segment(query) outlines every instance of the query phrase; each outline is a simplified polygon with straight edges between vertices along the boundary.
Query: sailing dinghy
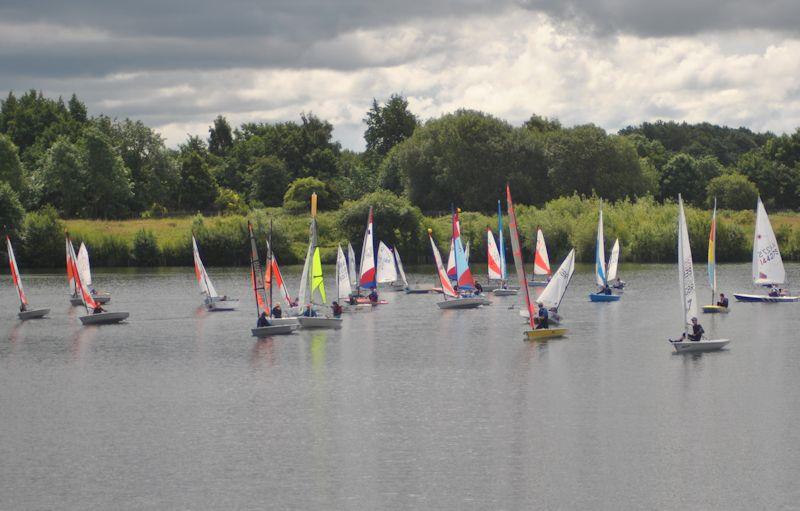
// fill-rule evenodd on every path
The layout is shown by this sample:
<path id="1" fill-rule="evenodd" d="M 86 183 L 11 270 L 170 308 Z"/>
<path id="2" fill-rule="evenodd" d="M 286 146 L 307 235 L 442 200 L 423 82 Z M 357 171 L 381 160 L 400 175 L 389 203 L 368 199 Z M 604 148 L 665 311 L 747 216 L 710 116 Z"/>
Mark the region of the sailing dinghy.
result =
<path id="1" fill-rule="evenodd" d="M 255 237 L 253 231 L 252 225 L 248 220 L 248 230 L 250 239 L 251 247 L 250 263 L 251 267 L 251 279 L 256 302 L 257 318 L 263 313 L 271 314 L 270 302 L 266 293 L 264 284 L 262 278 L 261 266 Z M 251 329 L 252 337 L 263 338 L 279 335 L 285 335 L 293 333 L 300 325 L 295 321 L 285 324 L 275 324 L 270 320 L 269 326 L 262 326 Z"/>
<path id="2" fill-rule="evenodd" d="M 715 198 L 709 235 L 708 255 L 707 270 L 710 288 L 711 288 L 711 300 L 712 304 L 702 306 L 702 313 L 726 313 L 730 310 L 726 307 L 714 304 L 717 294 L 716 261 L 716 200 Z"/>
<path id="3" fill-rule="evenodd" d="M 612 294 L 608 282 L 608 277 L 606 269 L 603 224 L 603 215 L 601 208 L 599 215 L 596 243 L 596 249 L 595 280 L 600 289 L 598 292 L 589 294 L 590 301 L 595 302 L 606 302 L 619 301 L 620 296 Z"/>
<path id="4" fill-rule="evenodd" d="M 752 275 L 754 285 L 770 287 L 774 290 L 778 290 L 776 286 L 786 283 L 786 275 L 776 238 L 773 231 L 766 211 L 759 196 L 758 200 L 753 248 Z M 773 292 L 768 295 L 737 293 L 733 294 L 737 300 L 745 302 L 765 302 L 769 303 L 792 302 L 800 301 L 800 296 L 791 296 L 778 292 Z"/>
<path id="5" fill-rule="evenodd" d="M 695 341 L 690 340 L 688 336 L 692 321 L 697 315 L 697 302 L 692 257 L 687 225 L 681 196 L 679 194 L 678 243 L 678 269 L 682 307 L 682 321 L 684 329 L 684 335 L 679 339 L 669 341 L 678 353 L 718 350 L 729 343 L 729 339 L 718 339 L 714 340 L 702 339 Z"/>
<path id="6" fill-rule="evenodd" d="M 538 297 L 536 301 L 543 304 L 550 311 L 549 322 L 555 324 L 559 324 L 562 318 L 558 313 L 561 302 L 568 288 L 575 270 L 575 250 L 572 249 L 560 266 L 546 287 Z M 520 310 L 520 315 L 526 318 L 528 318 L 528 310 Z M 534 318 L 537 322 L 539 318 Z"/>
<path id="7" fill-rule="evenodd" d="M 537 236 L 534 254 L 534 267 L 532 279 L 529 281 L 528 285 L 536 287 L 542 287 L 547 286 L 551 275 L 551 271 L 548 253 L 542 229 L 537 227 Z M 545 280 L 536 280 L 536 276 L 542 276 Z"/>
<path id="8" fill-rule="evenodd" d="M 208 311 L 230 311 L 235 310 L 238 304 L 238 300 L 229 298 L 226 296 L 219 296 L 210 278 L 207 273 L 201 258 L 196 240 L 192 233 L 192 244 L 193 256 L 196 279 L 202 295 L 204 296 L 204 305 Z"/>
<path id="9" fill-rule="evenodd" d="M 432 236 L 432 230 L 428 229 L 429 238 L 431 245 L 438 276 L 442 287 L 443 301 L 437 302 L 437 306 L 441 309 L 469 309 L 476 308 L 484 304 L 484 300 L 479 297 L 465 297 L 458 294 L 453 286 L 447 273 L 443 266 L 441 256 Z"/>
<path id="10" fill-rule="evenodd" d="M 509 288 L 507 284 L 507 279 L 505 263 L 496 243 L 491 228 L 487 227 L 487 253 L 488 279 L 500 282 L 499 286 L 494 288 L 492 292 L 494 296 L 513 296 L 517 295 L 518 290 Z M 502 246 L 502 231 L 500 231 L 500 238 Z"/>
<path id="11" fill-rule="evenodd" d="M 530 341 L 545 340 L 551 338 L 563 337 L 567 333 L 567 329 L 563 328 L 537 328 L 534 319 L 536 315 L 530 295 L 522 258 L 522 254 L 517 227 L 517 222 L 515 214 L 509 184 L 506 185 L 507 204 L 512 252 L 514 258 L 515 268 L 525 300 L 525 304 L 528 314 L 528 320 L 531 330 L 524 332 L 525 339 Z"/>
<path id="12" fill-rule="evenodd" d="M 394 253 L 387 245 L 380 241 L 378 246 L 377 259 L 376 284 L 390 284 L 389 288 L 394 291 L 403 291 L 402 285 L 396 286 L 398 279 L 398 272 Z"/>
<path id="13" fill-rule="evenodd" d="M 373 231 L 373 208 L 370 206 L 367 225 L 362 246 L 361 259 L 361 263 L 358 281 L 356 285 L 355 302 L 361 304 L 368 304 L 372 305 L 389 303 L 384 300 L 379 300 L 374 304 L 371 303 L 368 297 L 361 295 L 361 289 L 376 289 L 378 284 L 377 279 L 377 267 L 375 257 Z"/>
<path id="14" fill-rule="evenodd" d="M 621 290 L 625 287 L 626 283 L 618 278 L 618 266 L 620 250 L 619 239 L 616 238 L 608 262 L 607 280 L 612 288 Z"/>
<path id="15" fill-rule="evenodd" d="M 72 257 L 74 258 L 74 265 L 67 264 L 68 281 L 71 295 L 70 300 L 71 305 L 80 306 L 83 302 L 75 286 L 74 276 L 70 272 L 74 270 L 76 273 L 80 270 L 80 275 L 84 283 L 96 303 L 104 304 L 110 301 L 111 297 L 109 293 L 102 292 L 98 293 L 92 287 L 92 282 L 91 271 L 88 252 L 84 243 L 80 244 L 78 255 L 74 257 L 74 248 L 67 247 L 67 261 Z"/>
<path id="16" fill-rule="evenodd" d="M 98 312 L 93 312 L 100 309 L 100 302 L 94 299 L 92 293 L 84 286 L 77 262 L 78 257 L 75 253 L 74 248 L 68 236 L 67 235 L 66 242 L 68 252 L 67 257 L 68 275 L 71 275 L 74 282 L 75 290 L 81 300 L 81 304 L 86 308 L 87 315 L 78 317 L 83 325 L 92 325 L 113 324 L 121 322 L 129 317 L 129 312 L 110 312 L 106 311 Z"/>
<path id="17" fill-rule="evenodd" d="M 20 303 L 20 311 L 18 314 L 19 319 L 23 320 L 34 319 L 40 319 L 47 315 L 51 309 L 33 309 L 29 308 L 29 304 L 24 290 L 10 239 L 8 235 L 6 236 L 7 246 L 7 251 L 11 275 L 17 292 Z"/>
<path id="18" fill-rule="evenodd" d="M 270 230 L 267 242 L 267 260 L 266 264 L 267 268 L 264 275 L 264 286 L 267 293 L 267 301 L 266 303 L 269 308 L 269 320 L 271 325 L 296 325 L 299 329 L 299 323 L 296 317 L 290 313 L 292 309 L 292 301 L 287 289 L 272 248 L 272 221 L 270 221 Z M 276 305 L 273 297 L 275 289 L 279 292 L 278 303 L 283 298 L 287 306 L 285 317 L 282 310 L 280 319 L 274 316 L 274 306 Z"/>
<path id="19" fill-rule="evenodd" d="M 397 272 L 399 278 L 395 280 L 392 284 L 394 290 L 399 291 L 410 291 L 409 285 L 404 269 L 403 265 L 397 246 L 395 246 L 392 251 L 393 254 Z"/>

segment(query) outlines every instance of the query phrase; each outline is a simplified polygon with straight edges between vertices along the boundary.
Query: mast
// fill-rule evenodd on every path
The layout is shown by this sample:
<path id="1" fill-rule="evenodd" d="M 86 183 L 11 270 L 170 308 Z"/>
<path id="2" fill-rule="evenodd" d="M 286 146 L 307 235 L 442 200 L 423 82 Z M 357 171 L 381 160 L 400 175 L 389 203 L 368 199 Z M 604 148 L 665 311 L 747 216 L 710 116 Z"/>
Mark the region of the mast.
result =
<path id="1" fill-rule="evenodd" d="M 455 212 L 452 216 L 451 237 L 453 249 L 451 252 L 455 252 L 456 248 L 456 227 L 457 217 Z M 456 278 L 456 284 L 455 288 L 457 292 L 459 285 L 458 278 L 459 274 L 458 267 L 458 259 L 457 254 L 455 254 L 454 261 L 455 272 Z M 452 202 L 451 204 L 451 212 L 454 211 Z"/>
<path id="2" fill-rule="evenodd" d="M 261 285 L 261 269 L 256 242 L 253 232 L 252 224 L 248 220 L 248 228 L 251 245 L 251 257 L 250 259 L 254 293 L 256 300 L 257 317 L 260 313 L 260 307 L 259 303 L 265 303 L 265 297 L 259 294 L 259 289 L 263 295 L 264 288 L 262 283 Z"/>
<path id="3" fill-rule="evenodd" d="M 273 267 L 273 256 L 271 247 L 272 243 L 272 236 L 273 222 L 270 218 L 270 229 L 268 239 L 268 262 L 267 262 L 270 275 L 269 299 L 267 303 L 269 308 L 269 316 L 272 317 L 273 299 L 273 284 L 275 277 Z"/>

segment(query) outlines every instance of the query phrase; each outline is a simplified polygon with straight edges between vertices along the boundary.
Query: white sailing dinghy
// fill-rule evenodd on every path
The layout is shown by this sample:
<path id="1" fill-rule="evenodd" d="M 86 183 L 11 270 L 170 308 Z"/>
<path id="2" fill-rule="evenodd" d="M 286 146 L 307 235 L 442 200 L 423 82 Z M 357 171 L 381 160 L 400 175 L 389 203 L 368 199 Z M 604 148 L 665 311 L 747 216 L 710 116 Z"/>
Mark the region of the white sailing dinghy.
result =
<path id="1" fill-rule="evenodd" d="M 547 286 L 537 298 L 537 302 L 541 303 L 550 311 L 549 322 L 555 324 L 559 324 L 562 318 L 558 313 L 560 305 L 571 281 L 575 270 L 575 250 L 572 249 L 560 266 Z M 519 314 L 527 319 L 528 315 L 528 310 L 521 310 Z"/>
<path id="2" fill-rule="evenodd" d="M 534 254 L 534 267 L 532 280 L 527 284 L 536 287 L 543 287 L 547 285 L 550 279 L 551 269 L 546 245 L 542 229 L 537 227 L 537 236 Z M 544 280 L 536 280 L 536 276 L 540 276 L 544 277 Z"/>
<path id="3" fill-rule="evenodd" d="M 716 304 L 715 300 L 717 295 L 716 260 L 716 198 L 715 198 L 709 235 L 708 257 L 707 268 L 709 283 L 711 290 L 711 304 L 702 306 L 702 313 L 727 313 L 730 309 Z"/>
<path id="4" fill-rule="evenodd" d="M 70 303 L 74 306 L 81 306 L 83 302 L 78 292 L 75 282 L 75 277 L 78 273 L 79 269 L 81 270 L 81 278 L 85 280 L 87 279 L 91 285 L 91 273 L 88 252 L 83 242 L 80 247 L 79 252 L 82 256 L 79 261 L 70 242 L 67 236 L 66 247 L 67 273 L 70 295 Z M 109 293 L 98 293 L 94 292 L 89 288 L 92 295 L 97 303 L 104 304 L 111 300 Z"/>
<path id="5" fill-rule="evenodd" d="M 7 251 L 11 275 L 20 301 L 20 311 L 18 314 L 19 319 L 23 320 L 34 319 L 40 319 L 47 315 L 51 309 L 33 309 L 29 308 L 29 304 L 24 290 L 10 239 L 8 235 L 6 236 L 7 246 Z"/>
<path id="6" fill-rule="evenodd" d="M 204 305 L 208 311 L 230 311 L 235 310 L 238 304 L 238 300 L 229 298 L 226 296 L 219 296 L 205 268 L 201 258 L 196 240 L 192 233 L 192 245 L 194 265 L 196 279 L 202 295 L 204 296 Z"/>
<path id="7" fill-rule="evenodd" d="M 110 293 L 98 291 L 95 290 L 93 286 L 91 270 L 88 251 L 84 243 L 82 241 L 77 255 L 77 268 L 80 273 L 83 285 L 87 288 L 96 302 L 102 304 L 107 303 L 111 298 Z"/>
<path id="8" fill-rule="evenodd" d="M 251 223 L 248 220 L 248 229 L 251 245 L 250 263 L 251 267 L 251 279 L 256 302 L 257 318 L 263 313 L 271 314 L 271 308 L 267 296 L 263 282 L 259 255 L 256 242 Z M 271 324 L 264 326 L 257 326 L 251 330 L 252 337 L 263 338 L 279 335 L 285 335 L 293 333 L 299 326 L 298 322 L 293 322 L 286 324 L 275 324 L 270 321 Z"/>
<path id="9" fill-rule="evenodd" d="M 319 247 L 317 245 L 317 223 L 316 219 L 317 205 L 317 196 L 315 192 L 311 198 L 311 219 L 309 247 L 304 267 L 304 274 L 301 278 L 301 285 L 308 284 L 308 301 L 312 314 L 316 314 L 313 305 L 315 290 L 318 294 L 322 304 L 326 304 L 326 298 Z M 303 329 L 317 328 L 338 329 L 342 328 L 342 318 L 337 318 L 330 316 L 310 316 L 300 315 L 298 320 Z M 301 289 L 301 298 L 305 298 L 306 289 Z M 301 306 L 307 302 L 301 299 Z M 362 254 L 362 267 L 363 265 L 363 252 Z M 374 266 L 372 272 L 374 276 Z"/>
<path id="10" fill-rule="evenodd" d="M 394 256 L 397 271 L 399 278 L 391 284 L 395 289 L 395 290 L 408 292 L 410 289 L 408 281 L 406 276 L 401 258 L 398 250 L 396 245 L 392 251 Z"/>
<path id="11" fill-rule="evenodd" d="M 525 340 L 535 341 L 561 337 L 567 334 L 567 329 L 563 328 L 537 328 L 534 319 L 536 315 L 530 295 L 530 291 L 527 284 L 527 279 L 522 258 L 522 253 L 517 226 L 517 222 L 510 191 L 510 187 L 507 183 L 506 189 L 507 207 L 509 218 L 510 235 L 515 268 L 525 300 L 525 304 L 528 314 L 528 320 L 531 330 L 524 332 Z"/>
<path id="12" fill-rule="evenodd" d="M 395 259 L 393 252 L 389 249 L 387 245 L 380 241 L 378 245 L 377 258 L 376 283 L 379 284 L 390 284 L 392 288 L 398 277 Z M 401 288 L 393 290 L 403 290 Z"/>
<path id="13" fill-rule="evenodd" d="M 351 289 L 354 289 L 358 287 L 358 278 L 356 273 L 357 265 L 354 250 L 351 243 L 348 241 L 348 251 L 347 255 L 348 261 L 348 273 L 350 281 Z"/>
<path id="14" fill-rule="evenodd" d="M 88 289 L 84 286 L 77 263 L 77 256 L 75 253 L 74 248 L 68 236 L 67 237 L 67 246 L 68 254 L 67 258 L 68 274 L 72 273 L 75 289 L 81 299 L 81 303 L 86 309 L 88 315 L 79 317 L 80 320 L 83 325 L 92 325 L 113 324 L 121 322 L 129 317 L 129 312 L 110 312 L 106 311 L 98 312 L 93 312 L 99 309 L 100 302 L 96 300 Z"/>
<path id="15" fill-rule="evenodd" d="M 480 307 L 483 303 L 483 299 L 478 297 L 461 297 L 455 290 L 443 265 L 440 253 L 432 237 L 432 230 L 428 229 L 429 238 L 440 283 L 442 287 L 443 301 L 437 302 L 437 306 L 441 309 L 468 309 Z"/>
<path id="16" fill-rule="evenodd" d="M 589 296 L 591 302 L 606 302 L 619 301 L 620 296 L 611 294 L 608 282 L 608 276 L 606 267 L 604 237 L 603 216 L 602 209 L 600 209 L 599 216 L 596 242 L 595 265 L 595 281 L 599 288 L 599 292 L 591 293 Z M 608 292 L 603 292 L 603 290 L 608 290 Z"/>
<path id="17" fill-rule="evenodd" d="M 683 337 L 677 340 L 669 340 L 677 353 L 717 350 L 729 344 L 729 339 L 718 339 L 714 340 L 702 339 L 695 341 L 690 340 L 688 336 L 692 321 L 697 315 L 697 301 L 690 243 L 682 199 L 679 193 L 678 244 L 678 269 L 682 307 L 682 321 L 684 329 Z"/>
<path id="18" fill-rule="evenodd" d="M 608 262 L 607 269 L 607 281 L 612 288 L 620 290 L 625 287 L 625 282 L 618 278 L 618 267 L 620 250 L 619 239 L 616 238 Z"/>
<path id="19" fill-rule="evenodd" d="M 758 200 L 753 248 L 752 277 L 755 285 L 760 286 L 774 287 L 786 283 L 786 275 L 776 238 L 773 231 L 766 211 L 759 196 Z M 800 301 L 800 296 L 792 296 L 781 294 L 775 296 L 755 294 L 735 293 L 734 296 L 737 300 L 745 302 L 765 302 L 772 303 Z"/>

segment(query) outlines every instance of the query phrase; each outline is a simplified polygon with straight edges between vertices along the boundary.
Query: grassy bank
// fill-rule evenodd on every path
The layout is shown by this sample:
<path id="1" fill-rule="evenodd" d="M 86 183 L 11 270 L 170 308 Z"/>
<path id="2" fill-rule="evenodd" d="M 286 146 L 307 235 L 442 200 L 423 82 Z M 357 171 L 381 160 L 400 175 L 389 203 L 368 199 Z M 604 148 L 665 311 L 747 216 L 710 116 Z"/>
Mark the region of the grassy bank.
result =
<path id="1" fill-rule="evenodd" d="M 245 265 L 248 261 L 247 220 L 251 221 L 260 240 L 264 240 L 273 221 L 273 246 L 280 261 L 285 264 L 302 263 L 308 242 L 309 214 L 288 212 L 279 207 L 252 211 L 246 216 L 188 217 L 121 221 L 84 220 L 53 220 L 58 226 L 28 230 L 22 243 L 26 266 L 63 266 L 63 243 L 59 229 L 68 228 L 74 240 L 87 243 L 95 266 L 174 266 L 191 265 L 191 232 L 196 234 L 205 262 L 210 265 Z M 623 260 L 638 262 L 672 262 L 676 254 L 676 205 L 644 200 L 603 205 L 607 250 L 616 236 L 620 238 Z M 571 247 L 575 247 L 579 261 L 590 262 L 594 259 L 595 233 L 599 200 L 568 197 L 552 201 L 543 208 L 517 206 L 526 260 L 530 261 L 536 226 L 542 226 L 553 263 L 560 261 Z M 446 255 L 451 227 L 449 215 L 427 217 L 415 209 L 404 217 L 402 230 L 393 228 L 391 219 L 376 208 L 376 237 L 395 241 L 407 263 L 427 263 L 431 259 L 426 229 L 431 228 L 439 246 Z M 358 254 L 366 215 L 347 209 L 358 207 L 358 203 L 346 203 L 342 210 L 322 212 L 318 215 L 319 241 L 324 262 L 334 262 L 338 243 L 345 246 L 349 238 Z M 754 216 L 752 212 L 719 211 L 718 216 L 718 259 L 729 262 L 750 260 Z M 470 242 L 472 261 L 485 261 L 487 225 L 496 231 L 496 216 L 464 211 L 461 218 L 463 236 Z M 770 216 L 785 260 L 800 260 L 800 213 L 779 213 Z M 687 214 L 695 261 L 705 261 L 711 212 L 689 208 Z M 33 217 L 27 223 L 33 226 L 47 223 L 47 219 Z M 508 242 L 508 223 L 505 217 L 505 235 Z"/>

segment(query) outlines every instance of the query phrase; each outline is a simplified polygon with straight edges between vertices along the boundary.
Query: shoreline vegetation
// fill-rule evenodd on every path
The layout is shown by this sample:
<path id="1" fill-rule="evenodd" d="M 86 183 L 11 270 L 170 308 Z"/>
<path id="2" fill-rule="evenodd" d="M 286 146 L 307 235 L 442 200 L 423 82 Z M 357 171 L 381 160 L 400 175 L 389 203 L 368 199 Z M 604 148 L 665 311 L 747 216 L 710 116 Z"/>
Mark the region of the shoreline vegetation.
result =
<path id="1" fill-rule="evenodd" d="M 211 266 L 242 266 L 248 263 L 247 220 L 253 222 L 259 240 L 264 243 L 272 220 L 273 247 L 281 265 L 300 264 L 307 248 L 309 214 L 286 211 L 283 207 L 251 210 L 247 215 L 190 216 L 128 220 L 61 220 L 53 209 L 28 214 L 20 242 L 20 264 L 27 268 L 53 268 L 63 266 L 63 233 L 67 228 L 75 243 L 86 242 L 94 267 L 123 267 L 192 266 L 190 235 L 194 231 L 205 262 Z M 369 205 L 375 206 L 375 236 L 398 249 L 409 265 L 430 263 L 430 250 L 425 232 L 430 227 L 441 250 L 449 250 L 449 213 L 426 216 L 404 198 L 383 191 L 368 195 L 358 201 L 347 201 L 339 210 L 319 212 L 318 219 L 321 253 L 324 263 L 334 263 L 337 245 L 351 242 L 358 254 Z M 602 204 L 607 239 L 620 238 L 622 260 L 627 262 L 654 263 L 673 262 L 676 255 L 676 204 L 661 204 L 650 198 L 636 200 Z M 587 263 L 593 261 L 597 213 L 602 203 L 599 199 L 573 196 L 549 201 L 542 209 L 519 204 L 517 208 L 525 259 L 531 261 L 536 227 L 542 226 L 553 262 L 560 261 L 573 246 L 576 250 L 577 261 Z M 754 212 L 721 210 L 718 214 L 717 253 L 719 262 L 746 262 L 751 260 Z M 461 214 L 462 234 L 471 246 L 471 262 L 486 262 L 486 227 L 496 231 L 497 216 L 463 210 Z M 771 213 L 783 257 L 786 261 L 800 261 L 800 213 Z M 699 264 L 706 258 L 711 211 L 690 207 L 687 212 L 693 254 Z"/>

